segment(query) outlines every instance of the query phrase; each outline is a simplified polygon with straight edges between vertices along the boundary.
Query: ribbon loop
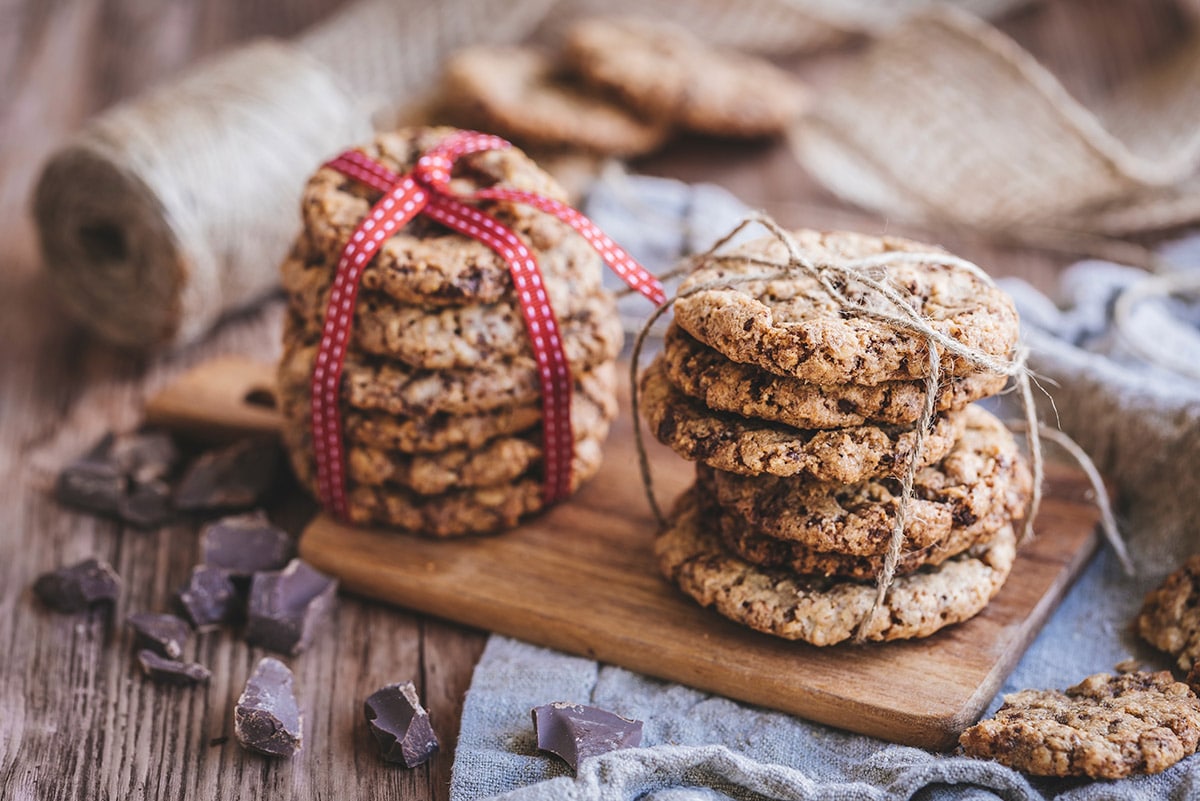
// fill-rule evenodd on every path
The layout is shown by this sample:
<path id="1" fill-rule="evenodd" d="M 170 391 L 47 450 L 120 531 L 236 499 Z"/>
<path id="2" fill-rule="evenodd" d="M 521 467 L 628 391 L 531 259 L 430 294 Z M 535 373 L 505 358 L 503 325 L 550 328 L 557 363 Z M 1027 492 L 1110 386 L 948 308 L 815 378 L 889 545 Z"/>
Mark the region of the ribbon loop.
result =
<path id="1" fill-rule="evenodd" d="M 324 165 L 383 193 L 346 243 L 339 260 L 326 311 L 311 384 L 313 450 L 317 466 L 318 491 L 323 505 L 342 520 L 348 518 L 343 437 L 339 399 L 340 386 L 362 271 L 389 238 L 419 213 L 488 247 L 507 262 L 535 357 L 542 399 L 543 501 L 549 506 L 570 494 L 574 441 L 570 412 L 573 380 L 556 316 L 549 302 L 540 268 L 532 251 L 515 232 L 467 200 L 497 200 L 524 203 L 557 217 L 577 231 L 626 283 L 660 306 L 666 299 L 659 281 L 580 213 L 562 202 L 533 193 L 494 187 L 463 195 L 452 193 L 449 184 L 455 160 L 468 154 L 511 147 L 510 143 L 496 136 L 460 130 L 421 156 L 411 174 L 400 175 L 360 151 L 347 151 Z"/>

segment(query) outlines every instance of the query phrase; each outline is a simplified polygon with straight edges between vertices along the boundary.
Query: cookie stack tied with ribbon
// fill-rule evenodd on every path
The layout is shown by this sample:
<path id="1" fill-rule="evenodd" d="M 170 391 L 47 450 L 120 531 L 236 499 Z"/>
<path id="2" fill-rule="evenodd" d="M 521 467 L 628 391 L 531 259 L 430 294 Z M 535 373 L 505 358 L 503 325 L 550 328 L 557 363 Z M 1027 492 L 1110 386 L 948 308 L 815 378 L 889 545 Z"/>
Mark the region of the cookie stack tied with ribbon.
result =
<path id="1" fill-rule="evenodd" d="M 376 523 L 438 537 L 497 531 L 568 496 L 600 467 L 602 443 L 616 411 L 614 363 L 623 338 L 612 295 L 600 285 L 604 261 L 648 296 L 661 302 L 659 284 L 584 217 L 565 205 L 563 190 L 525 155 L 499 138 L 448 128 L 415 128 L 387 134 L 324 165 L 309 181 L 303 197 L 304 228 L 281 272 L 290 303 L 278 373 L 285 440 L 297 475 L 332 514 L 351 523 Z"/>
<path id="2" fill-rule="evenodd" d="M 977 268 L 932 247 L 903 240 L 844 233 L 776 232 L 773 236 L 747 243 L 726 255 L 706 254 L 680 287 L 662 353 L 640 375 L 640 409 L 655 437 L 698 465 L 696 484 L 676 504 L 655 544 L 661 570 L 686 593 L 731 619 L 776 636 L 827 646 L 855 636 L 878 641 L 921 637 L 977 614 L 1000 588 L 1011 568 L 1034 482 L 1013 438 L 996 417 L 971 402 L 999 392 L 1014 372 L 1019 322 L 1011 300 Z M 909 326 L 943 337 L 931 359 L 928 339 Z"/>

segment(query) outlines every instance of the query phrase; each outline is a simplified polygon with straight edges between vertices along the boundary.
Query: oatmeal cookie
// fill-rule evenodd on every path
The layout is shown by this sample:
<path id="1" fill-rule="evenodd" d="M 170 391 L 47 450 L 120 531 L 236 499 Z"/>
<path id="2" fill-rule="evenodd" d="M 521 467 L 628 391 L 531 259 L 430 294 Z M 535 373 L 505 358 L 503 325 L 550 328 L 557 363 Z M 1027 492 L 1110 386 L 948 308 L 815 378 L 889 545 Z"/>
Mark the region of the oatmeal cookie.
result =
<path id="1" fill-rule="evenodd" d="M 1190 670 L 1200 658 L 1200 555 L 1193 555 L 1182 566 L 1167 577 L 1162 585 L 1146 595 L 1137 622 L 1138 634 L 1152 645 L 1176 657 L 1178 666 L 1185 671 Z"/>
<path id="2" fill-rule="evenodd" d="M 748 475 L 805 476 L 816 481 L 852 483 L 874 476 L 902 474 L 915 440 L 915 433 L 905 427 L 871 426 L 811 431 L 711 410 L 675 389 L 667 379 L 661 355 L 642 374 L 640 398 L 642 413 L 655 437 L 685 458 L 701 462 L 720 470 Z M 920 464 L 930 464 L 943 458 L 950 450 L 961 429 L 961 415 L 938 415 L 933 428 L 926 436 Z"/>
<path id="3" fill-rule="evenodd" d="M 1095 779 L 1117 779 L 1132 775 L 1159 773 L 1195 751 L 1200 737 L 1200 700 L 1185 683 L 1176 681 L 1168 670 L 1154 673 L 1137 672 L 1120 675 L 1097 674 L 1066 690 L 1024 690 L 1007 695 L 995 716 L 965 730 L 959 743 L 969 756 L 991 759 L 1027 773 L 1045 776 L 1085 776 Z"/>
<path id="4" fill-rule="evenodd" d="M 611 156 L 626 157 L 649 153 L 663 144 L 671 131 L 668 125 L 652 117 L 646 117 L 580 84 L 577 77 L 562 70 L 546 54 L 528 47 L 481 45 L 460 50 L 447 61 L 443 79 L 443 95 L 448 112 L 455 121 L 497 133 L 536 148 L 573 148 Z"/>
<path id="5" fill-rule="evenodd" d="M 809 92 L 796 78 L 762 59 L 709 45 L 682 28 L 665 22 L 630 18 L 594 18 L 576 22 L 566 34 L 565 57 L 584 79 L 602 91 L 613 93 L 647 117 L 667 120 L 686 130 L 714 136 L 753 138 L 782 134 L 808 103 Z"/>
<path id="6" fill-rule="evenodd" d="M 924 378 L 929 372 L 926 339 L 861 314 L 848 313 L 815 279 L 797 271 L 783 278 L 751 280 L 725 287 L 687 293 L 710 282 L 757 276 L 769 270 L 753 260 L 785 263 L 787 248 L 773 236 L 749 242 L 733 251 L 730 258 L 709 260 L 682 282 L 674 309 L 676 323 L 695 338 L 736 362 L 752 364 L 776 374 L 824 385 L 850 384 L 871 385 Z M 870 273 L 911 297 L 911 305 L 938 332 L 999 359 L 1007 359 L 1018 341 L 1018 316 L 1010 296 L 963 267 L 921 263 L 899 263 Z M 929 252 L 938 249 L 906 240 L 849 233 L 800 230 L 792 233 L 801 251 L 812 261 L 841 263 L 890 252 Z M 852 303 L 886 312 L 888 307 L 875 291 L 855 282 L 847 282 L 840 290 Z M 975 365 L 943 352 L 940 366 L 945 377 L 976 373 Z"/>
<path id="7" fill-rule="evenodd" d="M 886 553 L 899 503 L 900 488 L 898 478 L 875 478 L 852 484 L 821 483 L 794 477 L 752 476 L 709 470 L 702 474 L 733 530 L 751 532 L 762 537 L 794 543 L 801 549 L 863 557 Z M 955 535 L 969 542 L 1007 522 L 1023 520 L 1032 489 L 1032 477 L 1010 432 L 996 417 L 976 405 L 962 410 L 963 430 L 948 454 L 938 462 L 920 469 L 915 476 L 903 549 L 920 552 Z M 788 546 L 779 544 L 775 552 L 784 552 Z"/>
<path id="8" fill-rule="evenodd" d="M 919 419 L 925 396 L 925 385 L 919 381 L 889 381 L 874 385 L 851 384 L 821 385 L 775 374 L 755 365 L 731 361 L 719 352 L 704 345 L 672 323 L 666 331 L 663 351 L 668 377 L 674 385 L 686 394 L 701 401 L 711 409 L 731 412 L 744 416 L 785 423 L 800 428 L 835 428 L 877 423 L 896 425 L 910 424 Z M 1008 376 L 986 373 L 973 373 L 965 376 L 947 376 L 942 379 L 935 407 L 938 412 L 957 411 L 973 401 L 996 394 L 1004 388 Z"/>
<path id="9" fill-rule="evenodd" d="M 662 574 L 700 604 L 752 629 L 788 639 L 825 647 L 853 638 L 861 621 L 870 611 L 877 591 L 871 582 L 799 576 L 788 571 L 755 566 L 727 551 L 713 525 L 701 517 L 695 496 L 688 492 L 677 505 L 670 523 L 656 540 L 655 551 Z M 986 546 L 972 549 L 937 566 L 897 578 L 882 609 L 874 616 L 864 636 L 871 642 L 926 637 L 946 626 L 970 618 L 982 610 L 1006 580 L 1015 557 L 1015 535 L 1011 527 L 1003 527 Z"/>

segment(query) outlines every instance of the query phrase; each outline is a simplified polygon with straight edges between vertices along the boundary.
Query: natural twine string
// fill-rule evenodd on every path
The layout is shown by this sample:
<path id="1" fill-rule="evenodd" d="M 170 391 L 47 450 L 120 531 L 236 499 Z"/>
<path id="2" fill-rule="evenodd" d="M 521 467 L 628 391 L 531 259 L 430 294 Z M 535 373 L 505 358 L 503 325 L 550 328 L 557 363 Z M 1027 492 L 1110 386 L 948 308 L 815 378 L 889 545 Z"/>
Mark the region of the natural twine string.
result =
<path id="1" fill-rule="evenodd" d="M 765 214 L 750 215 L 704 253 L 687 260 L 680 270 L 690 273 L 712 262 L 731 261 L 761 267 L 762 273 L 708 281 L 677 293 L 646 320 L 634 343 L 630 367 L 631 403 L 639 465 L 648 502 L 661 527 L 668 523 L 654 494 L 652 473 L 640 425 L 639 364 L 646 337 L 656 321 L 680 299 L 710 290 L 725 289 L 751 282 L 775 280 L 799 274 L 812 277 L 843 310 L 878 321 L 880 325 L 902 330 L 926 340 L 929 364 L 921 413 L 913 428 L 914 440 L 901 477 L 901 488 L 885 561 L 876 581 L 877 592 L 871 609 L 858 625 L 857 639 L 862 642 L 894 582 L 913 494 L 913 486 L 925 438 L 934 421 L 942 369 L 939 348 L 983 371 L 1012 377 L 1019 389 L 1025 417 L 1024 426 L 1033 477 L 1033 489 L 1026 513 L 1022 543 L 1033 537 L 1033 523 L 1042 499 L 1044 468 L 1030 374 L 1026 366 L 1028 350 L 1019 345 L 1007 361 L 967 346 L 938 331 L 885 279 L 872 277 L 890 266 L 904 263 L 935 264 L 965 270 L 991 287 L 994 281 L 975 264 L 949 254 L 933 252 L 894 252 L 853 260 L 840 264 L 815 261 L 803 254 L 790 233 Z M 722 255 L 718 252 L 744 229 L 760 224 L 788 250 L 786 263 L 755 257 Z M 1076 446 L 1068 451 L 1078 459 L 1097 487 L 1105 532 L 1128 570 L 1132 569 L 1095 469 L 1086 455 Z M 842 288 L 854 284 L 867 288 L 885 303 L 880 309 L 849 299 Z"/>

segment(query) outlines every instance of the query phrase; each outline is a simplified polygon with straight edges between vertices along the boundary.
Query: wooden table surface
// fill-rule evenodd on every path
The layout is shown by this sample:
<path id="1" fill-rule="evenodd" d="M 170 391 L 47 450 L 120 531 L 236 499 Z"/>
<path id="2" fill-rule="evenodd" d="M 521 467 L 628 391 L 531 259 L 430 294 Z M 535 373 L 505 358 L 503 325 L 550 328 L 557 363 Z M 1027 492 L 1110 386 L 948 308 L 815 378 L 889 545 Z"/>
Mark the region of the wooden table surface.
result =
<path id="1" fill-rule="evenodd" d="M 120 622 L 130 611 L 166 609 L 195 558 L 195 526 L 181 524 L 146 533 L 59 508 L 47 494 L 58 468 L 107 430 L 133 427 L 146 396 L 191 365 L 215 355 L 236 352 L 271 358 L 277 351 L 279 303 L 240 318 L 184 352 L 148 358 L 106 346 L 62 316 L 43 278 L 25 199 L 43 156 L 85 117 L 220 47 L 257 34 L 291 35 L 339 4 L 337 0 L 188 0 L 159 4 L 135 0 L 11 0 L 0 9 L 0 409 L 0 799 L 336 799 L 446 798 L 462 699 L 486 634 L 351 597 L 339 601 L 334 630 L 296 662 L 306 716 L 305 751 L 291 761 L 270 761 L 246 754 L 230 739 L 232 705 L 259 653 L 228 632 L 205 635 L 194 655 L 215 671 L 208 689 L 168 689 L 148 683 L 136 671 L 129 634 Z M 783 147 L 723 147 L 693 141 L 637 166 L 647 172 L 720 182 L 787 224 L 930 236 L 999 274 L 1019 274 L 1047 287 L 1068 256 L 996 248 L 949 232 L 917 230 L 843 207 L 804 176 Z M 1004 19 L 1003 26 L 1053 68 L 1081 99 L 1093 97 L 1181 20 L 1168 3 L 1074 0 L 1030 6 Z M 445 746 L 432 764 L 409 772 L 379 762 L 359 716 L 362 697 L 385 682 L 414 679 Z M 34 600 L 28 587 L 37 574 L 93 553 L 109 560 L 125 580 L 126 590 L 114 613 L 70 616 L 49 612 Z M 799 61 L 796 68 L 820 85 L 852 52 Z M 277 510 L 296 531 L 312 508 L 299 500 Z"/>

